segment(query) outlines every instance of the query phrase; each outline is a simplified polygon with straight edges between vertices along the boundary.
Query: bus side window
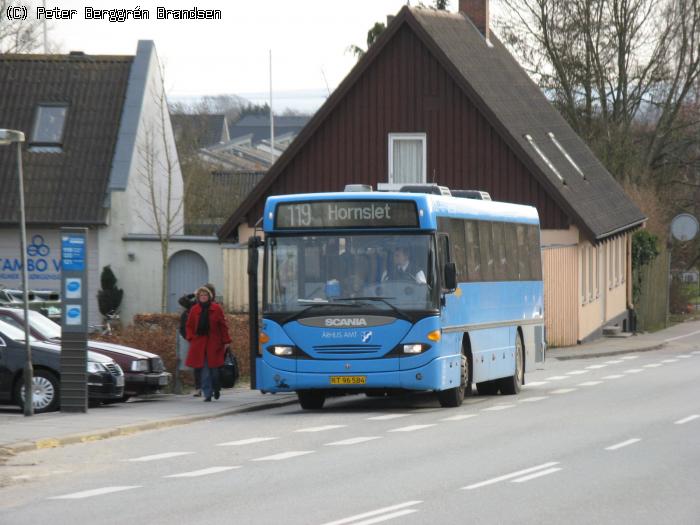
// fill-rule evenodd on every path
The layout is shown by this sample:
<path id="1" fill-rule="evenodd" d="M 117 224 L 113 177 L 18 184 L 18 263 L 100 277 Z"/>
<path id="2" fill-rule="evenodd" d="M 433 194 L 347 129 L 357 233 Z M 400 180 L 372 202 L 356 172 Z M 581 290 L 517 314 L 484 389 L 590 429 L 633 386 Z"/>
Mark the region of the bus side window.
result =
<path id="1" fill-rule="evenodd" d="M 491 226 L 491 222 L 487 221 L 479 221 L 479 232 L 481 256 L 482 277 L 484 281 L 494 281 L 494 262 L 492 242 Z"/>
<path id="2" fill-rule="evenodd" d="M 542 280 L 541 255 L 541 249 L 539 237 L 539 231 L 538 227 L 534 225 L 530 225 L 527 230 L 529 247 L 531 278 L 534 280 Z"/>
<path id="3" fill-rule="evenodd" d="M 457 272 L 457 279 L 461 282 L 467 280 L 467 269 L 465 237 L 465 221 L 462 219 L 450 219 L 450 236 L 449 240 L 450 244 L 452 260 L 455 263 Z"/>
<path id="4" fill-rule="evenodd" d="M 494 260 L 495 280 L 502 281 L 507 279 L 506 249 L 504 235 L 504 222 L 492 222 L 492 228 L 493 252 Z"/>
<path id="5" fill-rule="evenodd" d="M 507 279 L 511 281 L 517 281 L 519 277 L 518 275 L 519 271 L 517 234 L 516 231 L 516 225 L 512 223 L 504 223 L 505 235 L 505 244 L 507 264 Z"/>
<path id="6" fill-rule="evenodd" d="M 478 282 L 482 280 L 481 273 L 481 261 L 478 225 L 477 221 L 468 220 L 465 225 L 466 229 L 467 264 L 467 273 L 468 281 L 473 282 Z"/>
<path id="7" fill-rule="evenodd" d="M 522 224 L 517 224 L 516 227 L 518 251 L 517 250 L 518 264 L 519 280 L 524 281 L 531 280 L 530 269 L 530 260 L 526 230 L 526 225 Z"/>

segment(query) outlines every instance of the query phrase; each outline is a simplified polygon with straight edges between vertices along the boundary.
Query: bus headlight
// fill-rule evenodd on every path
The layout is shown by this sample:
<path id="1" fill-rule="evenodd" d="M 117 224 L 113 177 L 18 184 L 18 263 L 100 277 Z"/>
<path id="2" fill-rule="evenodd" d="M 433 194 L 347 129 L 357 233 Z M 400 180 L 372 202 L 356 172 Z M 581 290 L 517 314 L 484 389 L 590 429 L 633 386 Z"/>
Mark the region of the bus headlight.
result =
<path id="1" fill-rule="evenodd" d="M 290 346 L 273 346 L 269 349 L 274 355 L 282 357 L 286 357 L 294 355 L 294 347 Z"/>
<path id="2" fill-rule="evenodd" d="M 431 347 L 427 345 L 419 344 L 403 344 L 402 349 L 404 354 L 419 354 Z"/>

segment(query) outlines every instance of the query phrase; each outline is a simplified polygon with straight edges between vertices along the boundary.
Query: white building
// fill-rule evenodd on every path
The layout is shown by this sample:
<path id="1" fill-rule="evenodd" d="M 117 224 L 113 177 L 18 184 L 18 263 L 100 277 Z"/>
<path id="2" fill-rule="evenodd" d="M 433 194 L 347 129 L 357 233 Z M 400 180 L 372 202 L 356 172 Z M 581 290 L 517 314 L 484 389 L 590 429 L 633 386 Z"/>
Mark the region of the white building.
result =
<path id="1" fill-rule="evenodd" d="M 96 297 L 102 268 L 110 264 L 125 294 L 120 313 L 127 322 L 135 313 L 159 311 L 162 268 L 157 222 L 165 223 L 165 209 L 170 205 L 171 233 L 179 235 L 183 228 L 183 183 L 163 88 L 160 66 L 153 41 L 139 41 L 135 56 L 93 56 L 75 52 L 68 55 L 0 55 L 0 128 L 23 130 L 27 140 L 22 149 L 28 234 L 27 254 L 30 288 L 60 290 L 60 228 L 66 226 L 89 227 L 88 248 L 89 325 L 101 323 Z M 168 304 L 174 311 L 177 297 L 205 282 L 221 283 L 221 251 L 215 239 L 175 237 L 167 254 L 173 263 L 168 278 L 172 286 Z M 0 285 L 20 287 L 18 204 L 15 148 L 1 147 L 0 158 Z"/>

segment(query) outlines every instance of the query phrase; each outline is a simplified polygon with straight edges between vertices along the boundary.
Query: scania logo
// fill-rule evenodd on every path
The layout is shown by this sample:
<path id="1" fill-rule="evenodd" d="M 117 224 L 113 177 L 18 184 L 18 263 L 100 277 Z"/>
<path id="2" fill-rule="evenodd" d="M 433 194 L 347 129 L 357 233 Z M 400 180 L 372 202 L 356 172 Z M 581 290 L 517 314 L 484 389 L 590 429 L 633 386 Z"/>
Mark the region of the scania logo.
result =
<path id="1" fill-rule="evenodd" d="M 325 318 L 325 325 L 328 327 L 366 327 L 368 324 L 366 318 Z"/>

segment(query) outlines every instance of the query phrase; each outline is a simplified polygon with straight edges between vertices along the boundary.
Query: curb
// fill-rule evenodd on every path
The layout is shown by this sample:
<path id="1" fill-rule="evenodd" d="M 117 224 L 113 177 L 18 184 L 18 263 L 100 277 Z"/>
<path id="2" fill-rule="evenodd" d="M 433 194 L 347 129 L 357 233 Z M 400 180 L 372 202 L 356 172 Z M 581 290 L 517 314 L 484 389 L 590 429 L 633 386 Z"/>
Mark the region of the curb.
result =
<path id="1" fill-rule="evenodd" d="M 5 460 L 14 455 L 23 452 L 59 447 L 72 444 L 93 442 L 114 437 L 132 435 L 144 431 L 168 428 L 210 419 L 215 419 L 230 415 L 253 412 L 282 407 L 298 403 L 296 396 L 292 399 L 273 402 L 256 403 L 212 413 L 189 416 L 183 416 L 149 422 L 103 429 L 94 431 L 68 435 L 57 438 L 44 438 L 32 441 L 24 441 L 0 446 L 0 465 Z"/>
<path id="2" fill-rule="evenodd" d="M 616 350 L 592 353 L 584 353 L 576 355 L 552 356 L 550 358 L 563 361 L 569 360 L 584 359 L 620 355 L 632 353 L 645 352 L 657 350 L 666 346 L 667 342 L 662 342 L 651 345 L 632 349 Z"/>

